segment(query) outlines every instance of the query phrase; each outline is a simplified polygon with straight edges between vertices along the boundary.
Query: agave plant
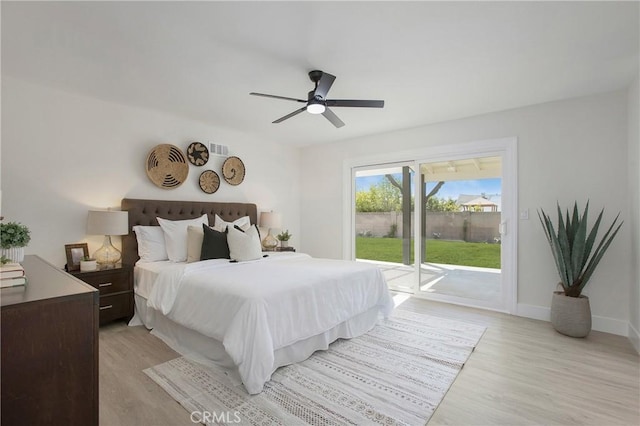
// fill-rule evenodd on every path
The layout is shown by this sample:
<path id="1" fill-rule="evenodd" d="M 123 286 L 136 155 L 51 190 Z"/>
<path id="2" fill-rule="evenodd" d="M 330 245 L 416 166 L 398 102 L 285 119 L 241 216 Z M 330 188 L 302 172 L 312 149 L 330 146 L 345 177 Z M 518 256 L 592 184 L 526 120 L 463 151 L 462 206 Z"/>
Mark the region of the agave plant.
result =
<path id="1" fill-rule="evenodd" d="M 620 214 L 618 214 L 611 225 L 594 250 L 594 245 L 605 208 L 599 214 L 591 230 L 587 231 L 587 225 L 589 202 L 587 202 L 584 213 L 580 216 L 576 202 L 571 216 L 568 208 L 566 212 L 566 219 L 564 220 L 559 204 L 557 208 L 558 216 L 558 226 L 557 233 L 550 217 L 541 208 L 538 214 L 552 251 L 565 295 L 571 297 L 579 297 L 598 264 L 622 225 L 622 221 L 616 226 Z"/>

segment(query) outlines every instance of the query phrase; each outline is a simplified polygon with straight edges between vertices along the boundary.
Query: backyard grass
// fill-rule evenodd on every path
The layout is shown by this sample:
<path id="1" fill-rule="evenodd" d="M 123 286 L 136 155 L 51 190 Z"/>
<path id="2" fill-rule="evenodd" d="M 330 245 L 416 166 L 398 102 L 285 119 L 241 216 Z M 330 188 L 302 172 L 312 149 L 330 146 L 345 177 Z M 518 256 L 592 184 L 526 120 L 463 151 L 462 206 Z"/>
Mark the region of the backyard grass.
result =
<path id="1" fill-rule="evenodd" d="M 427 262 L 492 268 L 500 269 L 500 244 L 476 243 L 428 239 L 427 244 Z M 402 238 L 378 238 L 356 237 L 356 258 L 361 259 L 377 260 L 398 263 L 402 263 Z M 414 244 L 411 240 L 411 263 L 414 258 Z"/>

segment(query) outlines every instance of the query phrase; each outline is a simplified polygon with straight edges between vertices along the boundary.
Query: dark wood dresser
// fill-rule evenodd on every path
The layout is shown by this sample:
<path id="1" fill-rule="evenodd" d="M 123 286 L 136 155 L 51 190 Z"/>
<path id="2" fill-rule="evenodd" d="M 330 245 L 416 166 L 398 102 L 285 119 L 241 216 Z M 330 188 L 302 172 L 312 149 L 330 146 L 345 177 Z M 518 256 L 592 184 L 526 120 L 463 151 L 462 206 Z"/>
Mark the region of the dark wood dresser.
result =
<path id="1" fill-rule="evenodd" d="M 2 289 L 0 302 L 1 322 L 1 371 L 0 384 L 1 400 L 0 421 L 2 425 L 50 424 L 79 425 L 98 425 L 99 406 L 98 389 L 98 309 L 99 295 L 97 290 L 48 263 L 36 256 L 26 256 L 23 264 L 28 281 L 27 286 Z"/>
<path id="2" fill-rule="evenodd" d="M 114 320 L 123 318 L 127 320 L 132 319 L 134 312 L 133 273 L 133 267 L 128 265 L 118 265 L 114 268 L 87 272 L 75 271 L 69 273 L 89 284 L 99 290 L 100 298 L 100 325 L 107 323 Z"/>

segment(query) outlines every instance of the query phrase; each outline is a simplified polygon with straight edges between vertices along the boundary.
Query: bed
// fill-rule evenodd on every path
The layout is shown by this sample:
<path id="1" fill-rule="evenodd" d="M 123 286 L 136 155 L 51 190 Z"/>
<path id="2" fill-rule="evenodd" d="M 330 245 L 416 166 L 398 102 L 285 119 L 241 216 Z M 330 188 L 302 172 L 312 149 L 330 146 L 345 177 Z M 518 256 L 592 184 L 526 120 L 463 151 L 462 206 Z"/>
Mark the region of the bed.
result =
<path id="1" fill-rule="evenodd" d="M 180 354 L 205 362 L 211 362 L 224 367 L 241 382 L 250 394 L 260 393 L 274 371 L 279 367 L 304 360 L 317 350 L 325 349 L 338 338 L 352 338 L 365 333 L 373 327 L 381 316 L 388 316 L 394 306 L 385 281 L 379 269 L 369 264 L 327 259 L 316 259 L 302 253 L 286 252 L 269 253 L 267 257 L 252 261 L 233 263 L 226 259 L 214 259 L 190 263 L 163 261 L 145 263 L 139 262 L 136 234 L 131 230 L 122 240 L 123 263 L 134 264 L 135 315 L 129 325 L 143 325 Z M 156 226 L 158 217 L 170 220 L 194 219 L 206 214 L 211 225 L 217 216 L 230 223 L 248 215 L 252 224 L 257 224 L 257 206 L 249 203 L 189 202 L 131 199 L 122 199 L 122 210 L 128 211 L 130 229 L 137 225 Z"/>

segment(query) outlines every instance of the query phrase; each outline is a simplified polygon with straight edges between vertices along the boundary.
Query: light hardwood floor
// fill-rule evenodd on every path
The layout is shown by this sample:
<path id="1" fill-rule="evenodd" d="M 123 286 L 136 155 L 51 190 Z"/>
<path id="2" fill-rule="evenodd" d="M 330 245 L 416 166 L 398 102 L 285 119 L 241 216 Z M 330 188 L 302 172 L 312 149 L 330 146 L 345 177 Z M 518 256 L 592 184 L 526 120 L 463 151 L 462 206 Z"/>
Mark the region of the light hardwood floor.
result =
<path id="1" fill-rule="evenodd" d="M 626 338 L 594 331 L 585 339 L 568 338 L 554 331 L 549 323 L 480 310 L 411 298 L 397 308 L 486 325 L 487 329 L 476 349 L 430 420 L 428 425 L 640 425 L 640 358 Z M 143 373 L 143 369 L 177 357 L 176 353 L 142 327 L 128 327 L 122 322 L 100 328 L 100 424 L 104 426 L 130 425 L 134 426 L 193 425 L 186 411 Z"/>

